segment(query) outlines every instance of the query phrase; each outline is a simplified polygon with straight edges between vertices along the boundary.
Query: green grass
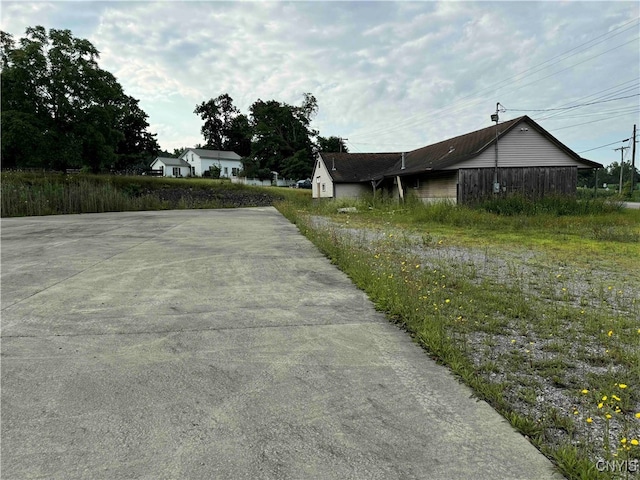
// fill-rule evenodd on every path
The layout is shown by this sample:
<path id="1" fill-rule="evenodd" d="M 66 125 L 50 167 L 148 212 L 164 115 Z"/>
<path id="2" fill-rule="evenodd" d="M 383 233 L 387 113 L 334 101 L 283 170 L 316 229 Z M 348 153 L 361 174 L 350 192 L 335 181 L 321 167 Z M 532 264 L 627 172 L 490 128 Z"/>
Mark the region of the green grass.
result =
<path id="1" fill-rule="evenodd" d="M 601 202 L 586 208 L 554 198 L 555 206 L 527 212 L 501 214 L 481 208 L 456 207 L 449 204 L 423 205 L 410 201 L 401 205 L 384 199 L 353 201 L 307 203 L 291 199 L 276 206 L 366 293 L 378 308 L 413 335 L 433 358 L 443 363 L 550 457 L 568 478 L 616 478 L 612 472 L 599 472 L 595 467 L 597 460 L 640 459 L 640 449 L 630 442 L 640 436 L 640 374 L 640 212 L 620 209 L 618 205 Z M 357 213 L 337 214 L 337 207 L 356 206 Z"/>

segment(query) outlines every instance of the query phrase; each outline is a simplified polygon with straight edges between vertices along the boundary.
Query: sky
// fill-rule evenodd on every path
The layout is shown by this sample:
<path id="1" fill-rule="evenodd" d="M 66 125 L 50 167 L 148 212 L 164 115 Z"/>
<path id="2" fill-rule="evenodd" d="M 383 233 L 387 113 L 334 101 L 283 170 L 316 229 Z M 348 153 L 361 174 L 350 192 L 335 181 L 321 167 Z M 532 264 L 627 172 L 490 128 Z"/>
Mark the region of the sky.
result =
<path id="1" fill-rule="evenodd" d="M 258 99 L 301 105 L 305 91 L 315 95 L 319 109 L 311 125 L 323 136 L 341 136 L 351 152 L 406 152 L 492 125 L 491 116 L 499 108 L 500 122 L 527 114 L 580 156 L 605 164 L 631 160 L 631 149 L 615 150 L 632 144 L 633 124 L 640 126 L 640 1 L 499 1 L 339 2 L 335 1 L 263 2 L 174 1 L 36 2 L 3 0 L 0 6 L 0 29 L 20 39 L 28 26 L 70 30 L 75 37 L 88 39 L 100 52 L 99 66 L 115 75 L 127 94 L 137 98 L 161 147 L 168 151 L 205 142 L 200 132 L 202 121 L 194 112 L 196 105 L 227 92 L 243 114 Z"/>

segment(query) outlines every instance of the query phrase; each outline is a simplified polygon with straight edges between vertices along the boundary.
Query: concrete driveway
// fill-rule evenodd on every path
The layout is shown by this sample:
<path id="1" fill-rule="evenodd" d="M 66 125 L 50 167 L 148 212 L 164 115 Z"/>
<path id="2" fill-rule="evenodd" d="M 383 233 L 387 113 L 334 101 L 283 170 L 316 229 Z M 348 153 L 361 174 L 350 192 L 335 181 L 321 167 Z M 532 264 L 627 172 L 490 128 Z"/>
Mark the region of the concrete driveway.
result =
<path id="1" fill-rule="evenodd" d="M 273 208 L 139 212 L 2 219 L 1 457 L 2 479 L 332 479 L 539 479 L 555 478 L 551 463 L 483 402 L 479 402 L 443 368 L 435 364 L 407 335 L 388 322 L 358 289 Z"/>

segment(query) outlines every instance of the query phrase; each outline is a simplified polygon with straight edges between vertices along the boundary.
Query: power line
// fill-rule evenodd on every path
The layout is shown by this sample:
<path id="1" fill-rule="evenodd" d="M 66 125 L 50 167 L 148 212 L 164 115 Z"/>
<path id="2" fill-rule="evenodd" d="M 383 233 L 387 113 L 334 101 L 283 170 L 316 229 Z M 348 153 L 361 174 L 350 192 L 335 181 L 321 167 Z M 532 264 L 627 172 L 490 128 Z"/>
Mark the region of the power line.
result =
<path id="1" fill-rule="evenodd" d="M 630 139 L 625 139 L 623 140 L 622 140 L 603 145 L 579 152 L 576 153 L 580 154 L 585 153 L 591 151 L 607 147 L 612 145 L 621 143 L 629 140 Z"/>
<path id="2" fill-rule="evenodd" d="M 430 112 L 420 113 L 407 117 L 402 121 L 398 122 L 392 127 L 374 129 L 366 133 L 360 134 L 353 134 L 353 136 L 368 138 L 382 134 L 389 134 L 398 130 L 414 126 L 421 122 L 421 117 L 428 115 L 434 117 L 439 113 L 443 113 L 447 111 L 455 112 L 459 110 L 464 109 L 467 105 L 471 106 L 478 103 L 484 99 L 477 99 L 470 102 L 465 102 L 458 106 L 453 105 Z M 605 33 L 578 46 L 564 52 L 542 63 L 528 69 L 488 87 L 461 98 L 458 103 L 463 100 L 470 99 L 486 91 L 495 89 L 507 83 L 511 80 L 521 75 L 560 57 L 591 43 L 603 37 L 608 37 L 606 41 L 634 27 L 629 27 L 613 35 L 611 34 L 639 20 L 634 19 L 609 32 Z M 519 86 L 511 91 L 515 91 L 543 80 L 610 52 L 630 43 L 637 41 L 639 39 L 635 38 L 632 40 L 624 43 L 577 63 L 555 72 L 547 76 L 524 85 Z M 517 80 L 518 82 L 538 71 L 544 69 L 540 69 Z M 586 50 L 605 41 L 603 40 L 582 50 Z M 564 60 L 576 55 L 581 52 L 576 52 L 563 59 Z M 556 62 L 546 67 L 547 68 L 560 62 Z M 427 124 L 435 120 L 426 120 Z"/>
<path id="3" fill-rule="evenodd" d="M 605 110 L 594 112 L 589 112 L 577 113 L 573 115 L 563 115 L 561 120 L 577 118 L 585 118 L 589 117 L 610 115 L 625 114 L 629 114 L 636 113 L 640 110 L 640 106 L 633 106 L 629 107 L 624 107 L 616 109 L 610 110 Z"/>
<path id="4" fill-rule="evenodd" d="M 592 105 L 614 101 L 633 97 L 640 96 L 640 94 L 636 94 L 632 95 L 626 96 L 616 98 L 598 101 L 581 104 L 571 106 L 567 107 L 563 107 L 547 109 L 521 109 L 505 108 L 506 111 L 521 112 L 542 112 L 555 111 L 568 110 L 580 107 Z"/>
<path id="5" fill-rule="evenodd" d="M 586 122 L 561 127 L 550 130 L 554 132 L 557 131 L 569 128 L 591 124 L 609 120 L 613 118 L 623 117 L 631 114 L 635 112 L 629 112 L 631 113 L 626 113 L 608 117 L 609 118 L 603 118 Z"/>

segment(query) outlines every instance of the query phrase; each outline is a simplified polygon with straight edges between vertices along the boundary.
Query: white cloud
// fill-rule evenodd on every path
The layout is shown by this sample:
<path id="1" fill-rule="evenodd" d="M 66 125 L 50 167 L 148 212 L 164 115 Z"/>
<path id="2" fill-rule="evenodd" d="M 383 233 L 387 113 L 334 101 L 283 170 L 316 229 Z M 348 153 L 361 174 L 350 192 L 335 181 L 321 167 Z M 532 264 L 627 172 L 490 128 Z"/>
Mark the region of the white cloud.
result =
<path id="1" fill-rule="evenodd" d="M 415 147 L 489 125 L 489 116 L 498 101 L 509 107 L 541 109 L 564 105 L 639 75 L 637 40 L 592 60 L 586 59 L 637 36 L 637 27 L 581 52 L 579 46 L 638 17 L 638 4 L 620 2 L 121 2 L 33 2 L 3 2 L 1 28 L 19 36 L 29 24 L 71 29 L 76 36 L 87 38 L 102 52 L 100 65 L 116 75 L 128 94 L 139 98 L 165 149 L 200 142 L 200 120 L 192 113 L 196 104 L 227 92 L 244 113 L 257 98 L 299 104 L 305 91 L 316 95 L 320 109 L 315 126 L 324 135 L 343 135 L 362 150 L 385 151 L 396 149 L 399 144 Z M 560 139 L 577 151 L 628 137 L 638 112 L 588 126 L 565 128 L 582 120 L 559 115 L 540 122 L 553 133 L 556 127 Z M 609 152 L 603 150 L 590 157 L 608 163 Z M 503 118 L 512 118 L 527 112 L 507 112 Z M 637 105 L 637 97 L 621 106 Z M 561 58 L 557 56 L 573 48 L 577 49 Z"/>

